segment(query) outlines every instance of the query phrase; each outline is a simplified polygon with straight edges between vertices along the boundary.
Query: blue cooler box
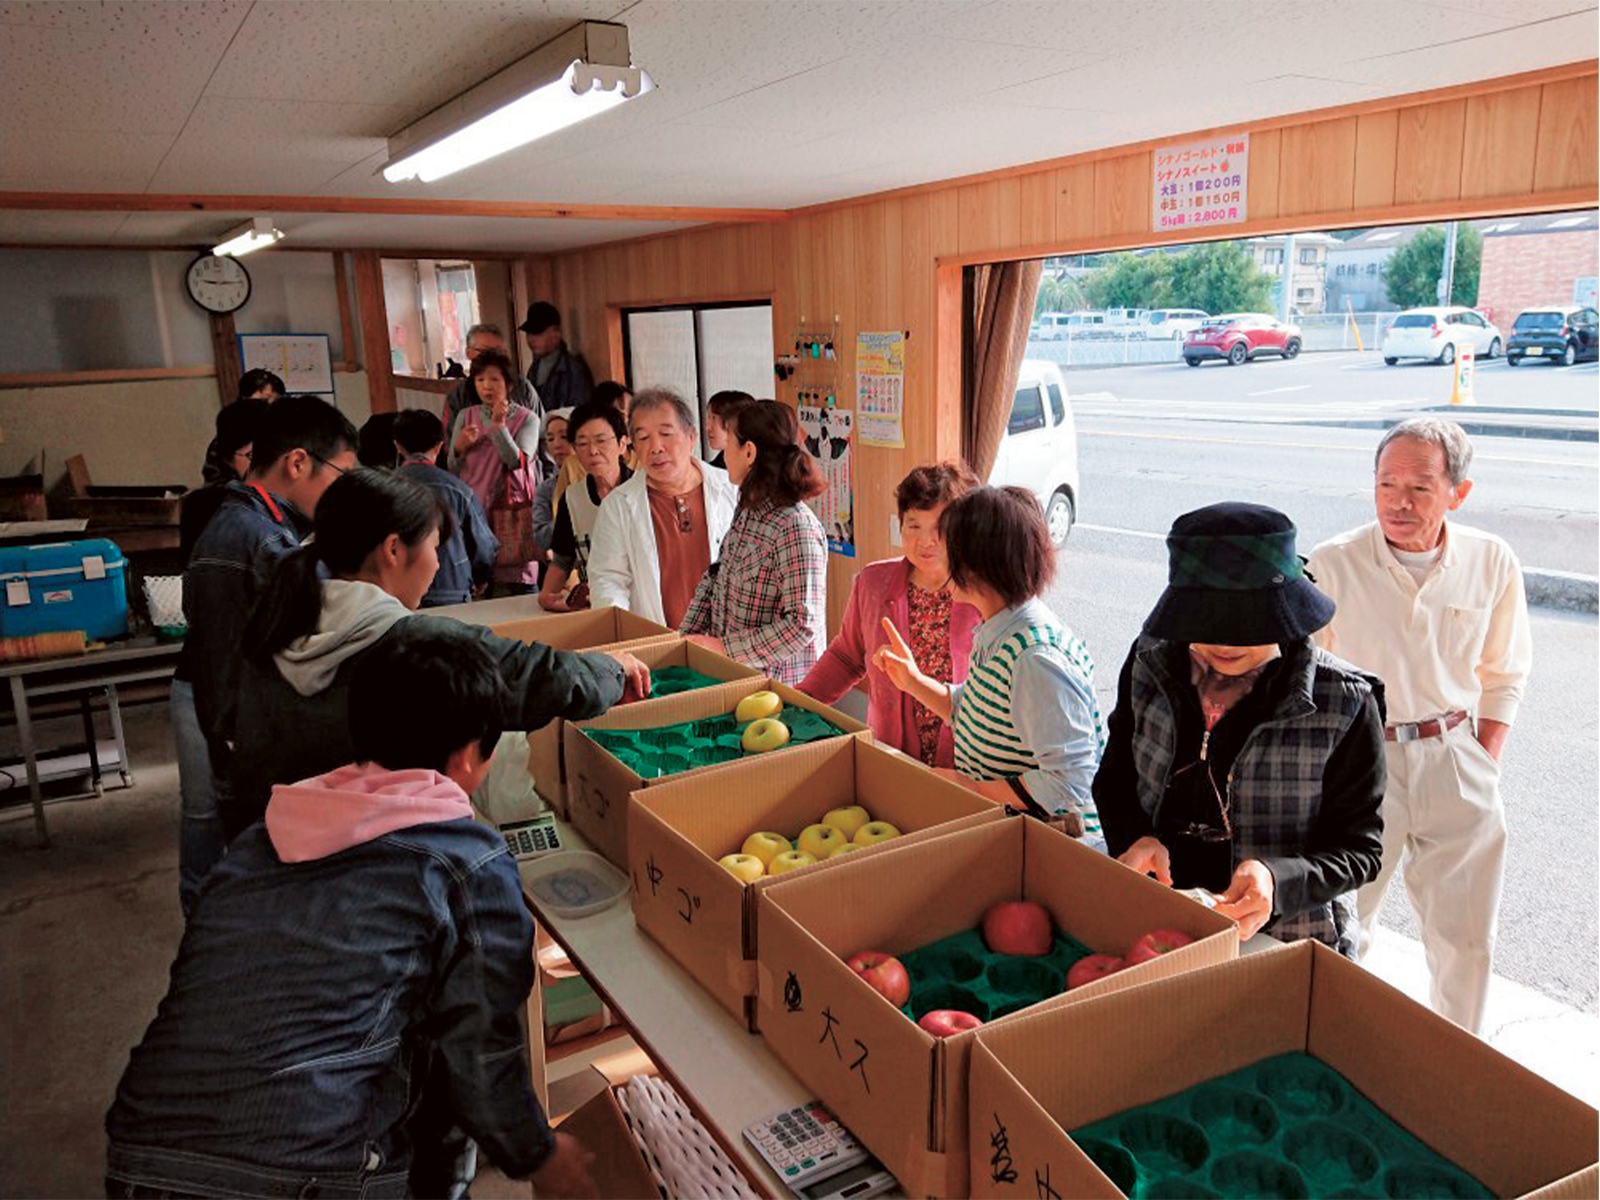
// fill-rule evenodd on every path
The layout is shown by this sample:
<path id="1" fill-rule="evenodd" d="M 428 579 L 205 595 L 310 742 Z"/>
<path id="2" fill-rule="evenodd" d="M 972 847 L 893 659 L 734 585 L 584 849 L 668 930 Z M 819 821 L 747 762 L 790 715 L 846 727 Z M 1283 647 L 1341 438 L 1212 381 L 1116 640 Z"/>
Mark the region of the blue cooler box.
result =
<path id="1" fill-rule="evenodd" d="M 57 631 L 82 630 L 90 640 L 125 636 L 129 628 L 124 555 L 112 541 L 102 538 L 50 544 L 0 548 L 0 586 L 5 590 L 0 605 L 0 636 L 17 637 Z"/>

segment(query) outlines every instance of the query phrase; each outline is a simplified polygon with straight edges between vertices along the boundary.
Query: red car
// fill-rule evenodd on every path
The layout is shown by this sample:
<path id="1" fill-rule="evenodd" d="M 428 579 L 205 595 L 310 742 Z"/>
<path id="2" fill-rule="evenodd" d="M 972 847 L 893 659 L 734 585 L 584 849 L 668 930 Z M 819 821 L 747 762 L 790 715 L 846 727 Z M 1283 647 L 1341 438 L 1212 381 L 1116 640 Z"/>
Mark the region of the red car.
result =
<path id="1" fill-rule="evenodd" d="M 1268 314 L 1247 313 L 1211 317 L 1185 338 L 1182 351 L 1185 362 L 1195 368 L 1208 359 L 1224 360 L 1231 365 L 1238 365 L 1262 355 L 1276 355 L 1286 359 L 1294 359 L 1303 347 L 1299 326 L 1282 323 Z"/>

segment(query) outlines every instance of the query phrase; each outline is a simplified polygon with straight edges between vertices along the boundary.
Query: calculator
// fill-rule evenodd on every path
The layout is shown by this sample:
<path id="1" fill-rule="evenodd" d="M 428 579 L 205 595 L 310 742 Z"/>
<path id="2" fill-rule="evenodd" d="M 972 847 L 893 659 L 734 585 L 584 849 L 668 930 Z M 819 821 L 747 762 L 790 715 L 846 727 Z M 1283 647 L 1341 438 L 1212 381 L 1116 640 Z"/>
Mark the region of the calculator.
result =
<path id="1" fill-rule="evenodd" d="M 897 1186 L 894 1178 L 820 1102 L 810 1102 L 745 1127 L 743 1136 L 764 1158 L 787 1188 L 804 1200 L 852 1200 L 879 1195 Z"/>
<path id="2" fill-rule="evenodd" d="M 556 828 L 554 814 L 545 813 L 528 820 L 508 823 L 498 826 L 511 853 L 520 861 L 535 858 L 548 852 L 561 849 L 562 845 Z"/>

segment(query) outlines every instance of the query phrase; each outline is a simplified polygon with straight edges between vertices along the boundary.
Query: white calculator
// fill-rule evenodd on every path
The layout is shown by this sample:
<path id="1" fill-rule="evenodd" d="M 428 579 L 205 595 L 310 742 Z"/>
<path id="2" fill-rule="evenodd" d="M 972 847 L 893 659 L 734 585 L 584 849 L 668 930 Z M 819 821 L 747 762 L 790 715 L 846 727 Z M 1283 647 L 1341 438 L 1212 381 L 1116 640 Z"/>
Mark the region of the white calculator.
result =
<path id="1" fill-rule="evenodd" d="M 511 852 L 518 860 L 534 859 L 552 851 L 561 849 L 561 842 L 555 826 L 555 816 L 549 812 L 528 820 L 512 822 L 497 826 Z"/>
<path id="2" fill-rule="evenodd" d="M 879 1195 L 897 1186 L 894 1177 L 840 1124 L 836 1116 L 819 1102 L 812 1102 L 748 1125 L 743 1132 L 746 1139 L 763 1157 L 789 1190 L 804 1200 L 852 1200 Z"/>

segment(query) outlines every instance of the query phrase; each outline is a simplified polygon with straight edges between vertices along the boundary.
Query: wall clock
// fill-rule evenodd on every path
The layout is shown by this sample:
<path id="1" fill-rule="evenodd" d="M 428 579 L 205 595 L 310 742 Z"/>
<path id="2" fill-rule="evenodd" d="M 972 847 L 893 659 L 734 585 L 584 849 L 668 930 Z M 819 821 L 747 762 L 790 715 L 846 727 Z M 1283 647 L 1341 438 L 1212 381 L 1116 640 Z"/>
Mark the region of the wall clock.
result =
<path id="1" fill-rule="evenodd" d="M 186 285 L 189 294 L 194 301 L 209 312 L 220 314 L 231 313 L 244 305 L 251 294 L 251 279 L 243 264 L 233 257 L 207 253 L 199 256 L 190 265 L 186 274 Z"/>

